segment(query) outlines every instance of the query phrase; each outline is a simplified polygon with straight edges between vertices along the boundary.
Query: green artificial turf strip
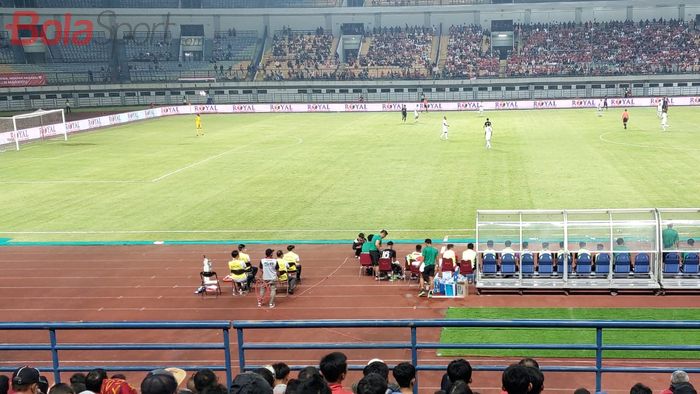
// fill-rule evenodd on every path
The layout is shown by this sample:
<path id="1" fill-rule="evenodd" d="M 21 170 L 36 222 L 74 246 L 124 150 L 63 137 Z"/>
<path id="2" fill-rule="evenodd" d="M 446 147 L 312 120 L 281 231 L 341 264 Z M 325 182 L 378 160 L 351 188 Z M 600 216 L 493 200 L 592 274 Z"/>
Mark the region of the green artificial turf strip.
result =
<path id="1" fill-rule="evenodd" d="M 518 320 L 522 319 L 555 320 L 563 319 L 570 320 L 697 320 L 700 313 L 699 309 L 603 308 L 449 308 L 446 315 L 448 319 Z M 549 329 L 541 328 L 533 329 L 487 328 L 483 329 L 443 328 L 440 343 L 552 344 L 595 344 L 595 329 Z M 700 345 L 700 334 L 697 330 L 641 329 L 603 329 L 603 343 L 608 345 L 617 344 L 660 345 Z M 596 352 L 584 350 L 491 350 L 441 349 L 438 353 L 442 356 L 503 356 L 526 357 L 594 357 Z M 700 357 L 700 352 L 672 351 L 605 351 L 604 356 L 608 358 L 639 358 L 682 359 Z"/>
<path id="2" fill-rule="evenodd" d="M 49 241 L 239 239 L 352 239 L 359 230 L 373 232 L 387 227 L 391 239 L 474 235 L 473 231 L 454 230 L 474 228 L 476 209 L 683 207 L 700 206 L 700 176 L 696 159 L 700 146 L 695 125 L 700 124 L 700 110 L 680 107 L 670 110 L 670 133 L 661 133 L 654 108 L 631 109 L 630 129 L 623 132 L 618 109 L 609 111 L 599 119 L 593 110 L 555 110 L 486 112 L 494 125 L 493 150 L 485 151 L 482 126 L 485 119 L 472 112 L 446 112 L 450 126 L 450 141 L 439 141 L 442 113 L 423 114 L 417 124 L 400 122 L 400 113 L 257 114 L 202 115 L 206 137 L 195 138 L 193 116 L 167 117 L 71 136 L 67 142 L 59 140 L 29 144 L 20 151 L 0 153 L 0 236 L 19 241 Z"/>

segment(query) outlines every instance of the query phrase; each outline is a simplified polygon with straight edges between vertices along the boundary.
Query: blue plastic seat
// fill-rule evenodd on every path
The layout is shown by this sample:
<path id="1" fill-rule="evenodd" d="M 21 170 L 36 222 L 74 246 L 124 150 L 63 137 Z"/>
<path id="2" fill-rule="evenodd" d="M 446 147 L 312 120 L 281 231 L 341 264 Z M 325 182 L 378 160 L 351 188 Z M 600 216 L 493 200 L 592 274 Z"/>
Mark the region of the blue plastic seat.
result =
<path id="1" fill-rule="evenodd" d="M 525 254 L 521 256 L 521 266 L 522 274 L 525 275 L 533 275 L 534 273 L 534 260 L 532 254 Z"/>
<path id="2" fill-rule="evenodd" d="M 539 275 L 543 276 L 547 276 L 552 275 L 553 271 L 553 266 L 551 254 L 541 254 L 538 259 L 538 271 Z"/>
<path id="3" fill-rule="evenodd" d="M 482 269 L 483 273 L 486 274 L 491 274 L 495 275 L 497 271 L 497 267 L 496 256 L 492 254 L 486 254 L 483 256 Z"/>
<path id="4" fill-rule="evenodd" d="M 629 253 L 614 253 L 614 274 L 629 274 L 631 265 L 630 257 Z"/>
<path id="5" fill-rule="evenodd" d="M 561 253 L 557 257 L 557 273 L 561 275 L 563 275 L 564 269 L 564 261 L 565 257 L 567 258 L 568 262 L 568 272 L 571 273 L 572 271 L 571 263 L 571 259 L 570 255 Z"/>
<path id="6" fill-rule="evenodd" d="M 603 275 L 607 276 L 610 271 L 610 255 L 607 253 L 601 253 L 596 257 L 595 266 L 595 273 L 598 275 Z"/>
<path id="7" fill-rule="evenodd" d="M 678 253 L 668 253 L 664 255 L 664 259 L 663 274 L 678 274 L 680 270 L 679 271 L 680 265 L 680 257 Z"/>
<path id="8" fill-rule="evenodd" d="M 634 261 L 634 274 L 648 274 L 650 270 L 649 255 L 645 253 L 640 253 L 635 256 Z"/>
<path id="9" fill-rule="evenodd" d="M 506 275 L 513 275 L 516 271 L 515 256 L 509 253 L 502 255 L 501 261 L 501 274 Z"/>
<path id="10" fill-rule="evenodd" d="M 584 274 L 586 275 L 591 273 L 592 260 L 590 254 L 586 253 L 583 253 L 578 256 L 577 255 L 576 272 L 578 274 Z"/>
<path id="11" fill-rule="evenodd" d="M 697 253 L 687 253 L 685 257 L 683 264 L 683 274 L 689 275 L 695 275 L 699 274 L 699 257 Z"/>

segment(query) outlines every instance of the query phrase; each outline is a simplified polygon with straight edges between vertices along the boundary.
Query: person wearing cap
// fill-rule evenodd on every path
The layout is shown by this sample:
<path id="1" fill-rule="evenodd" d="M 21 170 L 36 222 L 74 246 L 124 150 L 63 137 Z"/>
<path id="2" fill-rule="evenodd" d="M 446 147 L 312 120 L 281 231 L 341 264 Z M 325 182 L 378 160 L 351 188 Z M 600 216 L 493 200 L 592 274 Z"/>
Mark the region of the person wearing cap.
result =
<path id="1" fill-rule="evenodd" d="M 269 248 L 265 250 L 265 258 L 261 259 L 260 262 L 259 267 L 262 272 L 262 278 L 264 285 L 260 286 L 258 301 L 258 307 L 261 307 L 265 296 L 266 290 L 269 286 L 270 291 L 269 308 L 275 308 L 276 285 L 278 278 L 277 273 L 279 269 L 279 265 L 273 255 L 274 250 Z"/>
<path id="2" fill-rule="evenodd" d="M 261 376 L 252 372 L 245 372 L 236 376 L 231 383 L 230 390 L 230 394 L 272 394 L 273 390 L 267 381 Z M 141 393 L 144 394 L 151 394 L 149 393 Z"/>
<path id="3" fill-rule="evenodd" d="M 12 383 L 12 390 L 17 394 L 35 394 L 40 393 L 39 387 L 40 373 L 38 369 L 24 365 L 13 372 L 11 381 Z"/>

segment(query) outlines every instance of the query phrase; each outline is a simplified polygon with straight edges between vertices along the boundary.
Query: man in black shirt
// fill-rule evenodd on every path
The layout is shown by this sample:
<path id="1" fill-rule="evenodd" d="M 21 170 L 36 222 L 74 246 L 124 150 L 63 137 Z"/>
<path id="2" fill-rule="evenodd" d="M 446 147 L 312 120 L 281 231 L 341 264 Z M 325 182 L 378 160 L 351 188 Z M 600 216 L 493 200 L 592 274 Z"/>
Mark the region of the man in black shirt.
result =
<path id="1" fill-rule="evenodd" d="M 406 105 L 403 105 L 401 110 L 402 118 L 402 122 L 404 122 L 405 124 L 407 117 L 407 109 Z"/>

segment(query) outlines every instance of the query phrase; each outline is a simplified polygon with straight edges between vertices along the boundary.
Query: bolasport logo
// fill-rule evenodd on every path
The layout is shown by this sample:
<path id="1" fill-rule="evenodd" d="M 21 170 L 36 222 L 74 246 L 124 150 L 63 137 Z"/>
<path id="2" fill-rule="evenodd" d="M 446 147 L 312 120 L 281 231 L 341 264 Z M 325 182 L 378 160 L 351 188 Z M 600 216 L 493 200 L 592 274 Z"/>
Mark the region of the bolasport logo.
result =
<path id="1" fill-rule="evenodd" d="M 11 22 L 4 26 L 9 33 L 11 45 L 29 46 L 40 43 L 48 46 L 65 45 L 84 46 L 92 43 L 106 45 L 117 39 L 128 38 L 139 44 L 161 41 L 163 37 L 169 37 L 170 28 L 176 24 L 170 22 L 170 13 L 164 15 L 163 22 L 150 24 L 144 23 L 112 22 L 119 18 L 118 14 L 110 10 L 106 10 L 99 13 L 95 21 L 99 28 L 95 29 L 95 24 L 92 20 L 79 18 L 71 13 L 44 18 L 37 12 L 29 10 L 14 11 L 11 15 Z M 98 35 L 102 39 L 94 40 Z"/>

